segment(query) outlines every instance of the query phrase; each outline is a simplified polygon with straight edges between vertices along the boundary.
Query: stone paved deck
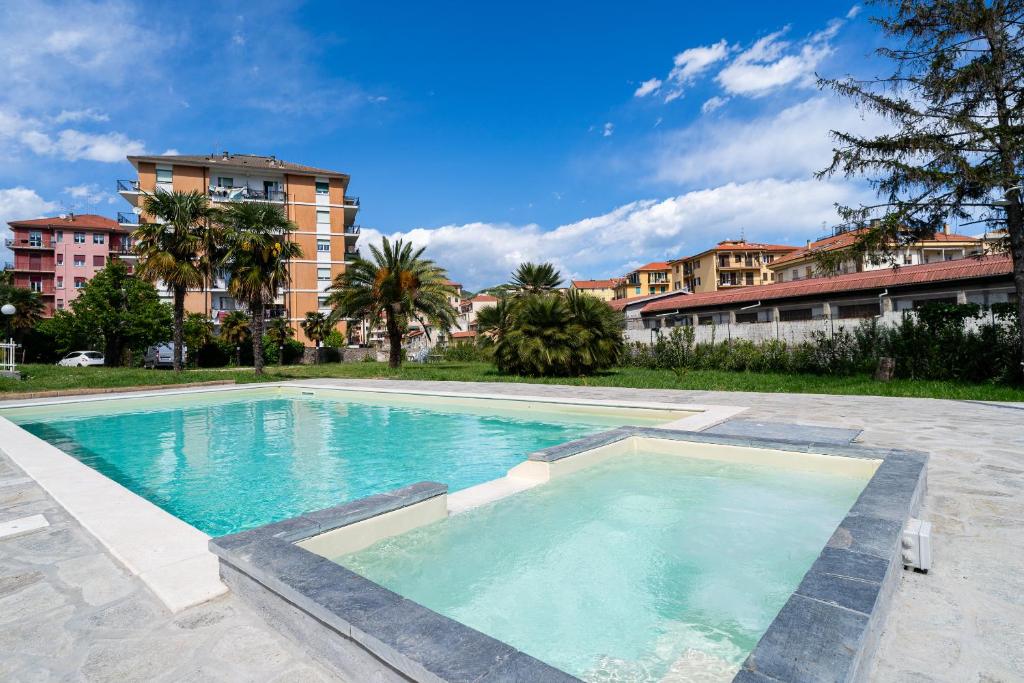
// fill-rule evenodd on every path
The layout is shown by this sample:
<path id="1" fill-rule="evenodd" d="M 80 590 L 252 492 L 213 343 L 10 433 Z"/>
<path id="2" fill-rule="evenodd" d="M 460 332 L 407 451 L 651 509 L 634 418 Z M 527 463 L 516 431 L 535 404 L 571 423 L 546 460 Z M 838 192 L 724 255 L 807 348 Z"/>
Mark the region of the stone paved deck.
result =
<path id="1" fill-rule="evenodd" d="M 929 450 L 929 489 L 922 514 L 933 523 L 934 567 L 929 575 L 904 573 L 894 598 L 871 681 L 1024 681 L 1024 467 L 1024 405 L 886 398 L 619 389 L 516 384 L 317 380 L 317 383 L 497 393 L 751 406 L 741 418 L 865 430 L 858 441 L 869 445 Z M 307 663 L 299 648 L 279 637 L 230 595 L 171 616 L 136 578 L 127 575 L 80 526 L 30 481 L 3 488 L 2 481 L 24 476 L 0 455 L 0 522 L 42 512 L 52 526 L 0 543 L 0 680 L 322 680 L 325 672 Z"/>

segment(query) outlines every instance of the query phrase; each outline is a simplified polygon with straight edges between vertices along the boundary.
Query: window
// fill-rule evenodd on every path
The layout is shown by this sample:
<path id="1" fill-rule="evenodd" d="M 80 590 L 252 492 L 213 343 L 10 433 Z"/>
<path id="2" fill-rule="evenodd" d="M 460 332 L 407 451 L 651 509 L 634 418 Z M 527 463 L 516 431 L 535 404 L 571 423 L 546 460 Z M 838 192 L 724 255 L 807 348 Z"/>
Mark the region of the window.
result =
<path id="1" fill-rule="evenodd" d="M 317 210 L 316 214 L 318 226 L 323 225 L 330 225 L 330 210 Z"/>
<path id="2" fill-rule="evenodd" d="M 105 257 L 102 255 L 93 255 L 93 266 L 102 268 L 105 264 Z"/>
<path id="3" fill-rule="evenodd" d="M 811 308 L 801 308 L 799 309 L 788 309 L 780 310 L 779 315 L 779 321 L 796 321 L 809 320 L 813 319 L 813 313 Z"/>
<path id="4" fill-rule="evenodd" d="M 698 317 L 698 325 L 713 325 L 714 323 L 712 315 L 702 315 Z"/>
<path id="5" fill-rule="evenodd" d="M 55 231 L 55 242 L 59 243 L 63 242 L 63 230 L 59 230 Z"/>
<path id="6" fill-rule="evenodd" d="M 29 231 L 29 237 L 28 244 L 32 247 L 42 247 L 42 235 L 40 231 Z"/>
<path id="7" fill-rule="evenodd" d="M 102 233 L 93 233 L 93 244 L 101 245 L 105 243 L 105 235 Z"/>
<path id="8" fill-rule="evenodd" d="M 701 261 L 698 259 L 694 264 L 694 269 L 699 269 L 700 267 Z"/>
<path id="9" fill-rule="evenodd" d="M 59 310 L 64 310 L 64 301 L 60 299 L 59 298 L 56 302 L 56 309 Z"/>
<path id="10" fill-rule="evenodd" d="M 74 255 L 74 267 L 85 267 L 85 255 Z"/>
<path id="11" fill-rule="evenodd" d="M 74 282 L 75 289 L 82 289 L 85 284 L 85 277 L 75 277 Z"/>
<path id="12" fill-rule="evenodd" d="M 156 182 L 163 184 L 170 184 L 173 180 L 172 169 L 168 168 L 156 168 Z"/>
<path id="13" fill-rule="evenodd" d="M 772 263 L 774 260 L 774 255 L 772 254 L 765 254 L 764 259 L 765 263 Z"/>
<path id="14" fill-rule="evenodd" d="M 735 255 L 734 253 L 734 260 L 737 264 L 743 261 L 743 257 L 740 253 L 736 253 Z"/>
<path id="15" fill-rule="evenodd" d="M 64 289 L 64 280 L 63 276 L 57 276 L 56 279 L 56 289 Z"/>
<path id="16" fill-rule="evenodd" d="M 317 251 L 321 253 L 330 253 L 330 240 L 324 239 L 317 239 Z"/>
<path id="17" fill-rule="evenodd" d="M 912 265 L 912 263 L 913 259 L 911 254 L 906 252 L 903 256 L 903 265 Z"/>
<path id="18" fill-rule="evenodd" d="M 228 188 L 233 188 L 233 177 L 218 177 L 217 181 L 217 185 L 221 187 Z"/>
<path id="19" fill-rule="evenodd" d="M 86 234 L 83 232 L 74 232 L 74 244 L 84 244 L 86 239 Z"/>
<path id="20" fill-rule="evenodd" d="M 59 265 L 63 265 L 64 263 L 64 254 L 59 252 L 56 256 L 56 264 Z"/>
<path id="21" fill-rule="evenodd" d="M 880 314 L 880 307 L 878 302 L 842 305 L 838 306 L 838 317 L 842 319 L 875 317 Z"/>
<path id="22" fill-rule="evenodd" d="M 755 311 L 751 311 L 747 312 L 737 312 L 735 316 L 737 323 L 754 323 L 758 322 L 758 313 Z"/>
<path id="23" fill-rule="evenodd" d="M 329 308 L 328 300 L 328 296 L 324 295 L 325 296 L 318 296 L 318 308 Z"/>
<path id="24" fill-rule="evenodd" d="M 642 287 L 638 286 L 636 287 L 635 288 L 635 294 L 637 295 L 641 294 L 641 288 Z"/>
<path id="25" fill-rule="evenodd" d="M 719 266 L 722 267 L 728 267 L 729 265 L 729 259 L 728 255 L 724 255 L 719 257 Z"/>
<path id="26" fill-rule="evenodd" d="M 29 289 L 33 292 L 42 292 L 42 283 L 41 276 L 32 276 L 29 283 L 30 285 Z"/>
<path id="27" fill-rule="evenodd" d="M 316 195 L 327 196 L 329 193 L 329 183 L 326 181 L 318 181 L 315 183 Z"/>
<path id="28" fill-rule="evenodd" d="M 746 273 L 745 281 L 746 285 L 750 286 L 754 284 L 754 274 L 751 272 L 747 272 L 749 273 Z"/>
<path id="29" fill-rule="evenodd" d="M 331 270 L 328 266 L 328 268 L 317 268 L 317 277 L 318 281 L 330 281 L 331 277 Z"/>

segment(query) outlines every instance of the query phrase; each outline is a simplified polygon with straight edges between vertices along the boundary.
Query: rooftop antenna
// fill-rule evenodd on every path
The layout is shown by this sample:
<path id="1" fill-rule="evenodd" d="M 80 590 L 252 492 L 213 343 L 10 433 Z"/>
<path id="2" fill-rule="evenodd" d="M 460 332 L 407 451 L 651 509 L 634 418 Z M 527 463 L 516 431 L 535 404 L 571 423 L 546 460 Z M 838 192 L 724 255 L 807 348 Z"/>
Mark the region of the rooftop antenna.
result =
<path id="1" fill-rule="evenodd" d="M 745 227 L 741 227 L 740 243 L 741 242 L 745 242 Z"/>

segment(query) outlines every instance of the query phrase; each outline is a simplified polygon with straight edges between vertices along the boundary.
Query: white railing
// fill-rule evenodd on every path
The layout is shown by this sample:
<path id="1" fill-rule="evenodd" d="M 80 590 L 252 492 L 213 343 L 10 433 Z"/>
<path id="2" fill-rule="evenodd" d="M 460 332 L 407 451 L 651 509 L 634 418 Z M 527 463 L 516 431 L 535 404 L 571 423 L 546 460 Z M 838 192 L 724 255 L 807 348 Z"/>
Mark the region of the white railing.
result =
<path id="1" fill-rule="evenodd" d="M 17 345 L 12 338 L 6 342 L 0 342 L 0 373 L 7 373 L 12 374 L 16 371 L 15 364 L 15 357 Z"/>

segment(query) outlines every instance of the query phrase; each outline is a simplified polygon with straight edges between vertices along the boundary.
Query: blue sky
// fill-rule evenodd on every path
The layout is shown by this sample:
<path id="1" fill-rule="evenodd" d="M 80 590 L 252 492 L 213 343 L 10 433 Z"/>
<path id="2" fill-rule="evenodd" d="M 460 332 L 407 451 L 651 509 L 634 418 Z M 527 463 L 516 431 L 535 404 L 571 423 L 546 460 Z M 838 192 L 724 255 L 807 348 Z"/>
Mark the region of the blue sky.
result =
<path id="1" fill-rule="evenodd" d="M 814 87 L 814 75 L 875 74 L 871 53 L 879 37 L 851 2 L 760 3 L 499 3 L 248 3 L 15 2 L 0 8 L 0 56 L 9 67 L 0 77 L 0 220 L 72 211 L 113 214 L 128 207 L 113 191 L 115 179 L 133 176 L 126 153 L 256 152 L 348 172 L 364 205 L 359 218 L 369 242 L 383 234 L 410 237 L 470 289 L 500 282 L 520 260 L 552 260 L 570 277 L 616 276 L 643 262 L 691 253 L 732 237 L 801 244 L 834 219 L 833 203 L 867 199 L 864 183 L 811 178 L 829 160 L 829 127 L 871 131 L 879 125 Z"/>

